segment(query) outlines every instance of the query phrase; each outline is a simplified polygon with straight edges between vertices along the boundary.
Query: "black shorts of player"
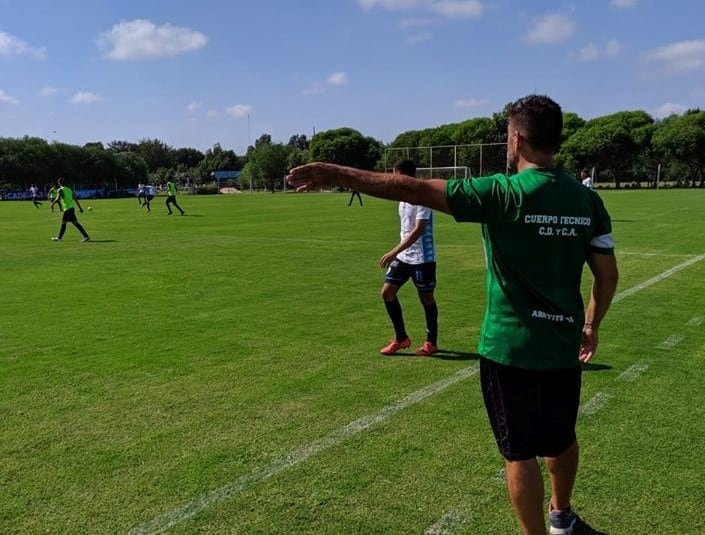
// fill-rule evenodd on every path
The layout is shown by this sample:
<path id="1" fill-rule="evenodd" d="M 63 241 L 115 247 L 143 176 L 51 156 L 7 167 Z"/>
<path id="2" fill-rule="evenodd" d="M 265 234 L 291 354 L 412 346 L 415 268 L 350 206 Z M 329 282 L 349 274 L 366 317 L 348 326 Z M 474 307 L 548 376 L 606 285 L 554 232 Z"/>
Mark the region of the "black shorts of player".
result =
<path id="1" fill-rule="evenodd" d="M 78 222 L 77 221 L 74 208 L 69 208 L 63 212 L 62 221 L 65 223 L 69 222 L 74 223 Z"/>
<path id="2" fill-rule="evenodd" d="M 172 203 L 176 204 L 176 196 L 174 195 L 168 195 L 166 201 L 167 204 Z"/>
<path id="3" fill-rule="evenodd" d="M 407 282 L 411 278 L 419 292 L 431 292 L 435 289 L 436 283 L 436 262 L 431 262 L 414 265 L 405 263 L 399 260 L 394 260 L 390 265 L 384 279 L 388 283 L 401 286 Z"/>
<path id="4" fill-rule="evenodd" d="M 555 457 L 567 449 L 576 439 L 575 428 L 579 407 L 581 383 L 581 366 L 564 369 L 530 370 L 503 365 L 482 357 L 480 364 L 481 384 L 485 405 L 497 445 L 504 458 L 511 461 L 526 460 L 537 457 Z"/>

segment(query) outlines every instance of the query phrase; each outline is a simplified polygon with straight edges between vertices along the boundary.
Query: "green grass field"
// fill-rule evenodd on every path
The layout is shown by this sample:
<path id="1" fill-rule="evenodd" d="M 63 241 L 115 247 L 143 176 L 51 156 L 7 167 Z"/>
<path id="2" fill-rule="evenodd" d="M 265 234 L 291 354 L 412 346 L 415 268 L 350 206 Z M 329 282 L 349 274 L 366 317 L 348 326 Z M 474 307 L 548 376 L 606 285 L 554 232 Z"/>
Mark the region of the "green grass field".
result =
<path id="1" fill-rule="evenodd" d="M 380 356 L 377 351 L 393 334 L 379 295 L 383 275 L 376 261 L 399 240 L 396 204 L 365 198 L 365 207 L 347 207 L 347 194 L 263 195 L 227 197 L 179 197 L 188 215 L 167 217 L 160 198 L 149 215 L 139 210 L 134 199 L 85 201 L 94 211 L 78 215 L 94 241 L 81 245 L 79 233 L 70 226 L 62 243 L 52 243 L 61 216 L 27 202 L 0 202 L 0 533 L 207 533 L 508 534 L 518 532 L 500 473 L 503 463 L 495 447 L 481 399 L 474 355 L 484 306 L 484 260 L 478 226 L 456 224 L 446 215 L 436 215 L 440 347 L 446 351 L 437 358 Z M 611 535 L 705 533 L 705 407 L 705 260 L 705 190 L 602 192 L 613 218 L 621 273 L 620 293 L 663 273 L 663 279 L 618 298 L 602 327 L 599 354 L 585 372 L 579 430 L 583 456 L 573 505 L 594 531 Z M 423 312 L 411 285 L 399 293 L 415 348 L 424 337 Z"/>

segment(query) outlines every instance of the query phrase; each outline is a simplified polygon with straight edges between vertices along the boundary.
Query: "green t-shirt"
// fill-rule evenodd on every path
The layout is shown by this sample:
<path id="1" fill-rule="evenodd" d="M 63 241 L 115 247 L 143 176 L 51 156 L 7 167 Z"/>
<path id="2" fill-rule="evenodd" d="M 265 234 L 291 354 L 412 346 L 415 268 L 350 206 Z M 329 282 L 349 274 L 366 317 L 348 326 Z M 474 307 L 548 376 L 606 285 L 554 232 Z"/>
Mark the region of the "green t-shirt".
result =
<path id="1" fill-rule="evenodd" d="M 168 182 L 167 185 L 168 191 L 168 195 L 171 196 L 175 196 L 177 192 L 176 189 L 175 183 L 171 182 Z"/>
<path id="2" fill-rule="evenodd" d="M 59 191 L 63 192 L 62 193 L 61 203 L 64 211 L 66 211 L 73 208 L 74 202 L 73 194 L 72 190 L 68 187 L 62 186 Z"/>
<path id="3" fill-rule="evenodd" d="M 452 214 L 458 222 L 481 222 L 487 265 L 487 302 L 478 350 L 481 355 L 499 363 L 527 369 L 550 369 L 577 366 L 584 319 L 584 307 L 580 290 L 582 270 L 590 252 L 613 254 L 614 244 L 611 234 L 611 221 L 600 196 L 560 170 L 531 168 L 509 177 L 501 174 L 473 179 L 449 180 L 446 187 L 446 198 Z"/>

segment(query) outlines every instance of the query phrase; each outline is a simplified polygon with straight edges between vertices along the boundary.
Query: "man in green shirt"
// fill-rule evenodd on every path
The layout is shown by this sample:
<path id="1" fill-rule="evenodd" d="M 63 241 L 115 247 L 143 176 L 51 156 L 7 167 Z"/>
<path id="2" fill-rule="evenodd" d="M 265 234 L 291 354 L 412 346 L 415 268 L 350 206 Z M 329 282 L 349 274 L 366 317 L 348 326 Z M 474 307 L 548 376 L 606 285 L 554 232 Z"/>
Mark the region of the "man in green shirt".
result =
<path id="1" fill-rule="evenodd" d="M 59 242 L 62 240 L 68 223 L 72 223 L 79 231 L 83 236 L 81 242 L 86 242 L 90 240 L 89 236 L 82 225 L 78 221 L 75 214 L 74 203 L 83 214 L 83 210 L 78 199 L 74 196 L 74 192 L 68 187 L 62 185 L 63 178 L 57 179 L 58 194 L 51 204 L 52 206 L 60 201 L 63 212 L 62 222 L 60 232 L 57 237 L 51 237 L 52 241 Z"/>
<path id="2" fill-rule="evenodd" d="M 299 190 L 338 185 L 378 197 L 421 205 L 450 214 L 458 221 L 481 223 L 487 261 L 487 302 L 479 345 L 483 398 L 499 450 L 504 457 L 509 495 L 524 535 L 546 534 L 543 506 L 544 487 L 537 457 L 544 457 L 551 481 L 551 499 L 549 509 L 550 534 L 571 535 L 576 519 L 570 503 L 579 457 L 575 432 L 581 384 L 581 363 L 591 360 L 598 344 L 598 329 L 615 293 L 618 276 L 610 218 L 599 196 L 556 167 L 553 155 L 558 148 L 562 126 L 562 109 L 548 97 L 533 95 L 520 99 L 509 107 L 507 163 L 519 172 L 511 176 L 497 175 L 474 179 L 417 181 L 403 176 L 377 173 L 321 163 L 309 164 L 292 170 L 287 180 Z M 585 310 L 579 288 L 583 266 L 587 262 L 594 277 L 589 303 Z"/>
<path id="3" fill-rule="evenodd" d="M 52 185 L 47 194 L 48 199 L 50 202 L 51 211 L 54 212 L 54 201 L 57 195 L 57 189 L 56 187 Z M 59 208 L 63 213 L 63 207 L 62 209 L 61 204 L 59 204 Z"/>
<path id="4" fill-rule="evenodd" d="M 167 193 L 166 206 L 168 211 L 168 215 L 172 215 L 172 211 L 170 205 L 173 204 L 180 212 L 182 216 L 185 214 L 184 210 L 179 206 L 176 200 L 176 184 L 171 180 L 167 182 Z"/>

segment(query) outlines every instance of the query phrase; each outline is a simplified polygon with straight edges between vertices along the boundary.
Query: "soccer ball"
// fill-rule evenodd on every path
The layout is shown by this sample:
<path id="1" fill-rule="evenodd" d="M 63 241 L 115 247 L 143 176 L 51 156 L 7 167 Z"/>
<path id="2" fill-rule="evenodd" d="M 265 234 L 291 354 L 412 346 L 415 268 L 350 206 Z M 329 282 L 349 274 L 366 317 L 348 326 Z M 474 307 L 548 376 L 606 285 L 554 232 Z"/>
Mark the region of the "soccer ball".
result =
<path id="1" fill-rule="evenodd" d="M 90 205 L 88 208 L 89 213 L 90 212 L 92 211 L 92 207 Z"/>

